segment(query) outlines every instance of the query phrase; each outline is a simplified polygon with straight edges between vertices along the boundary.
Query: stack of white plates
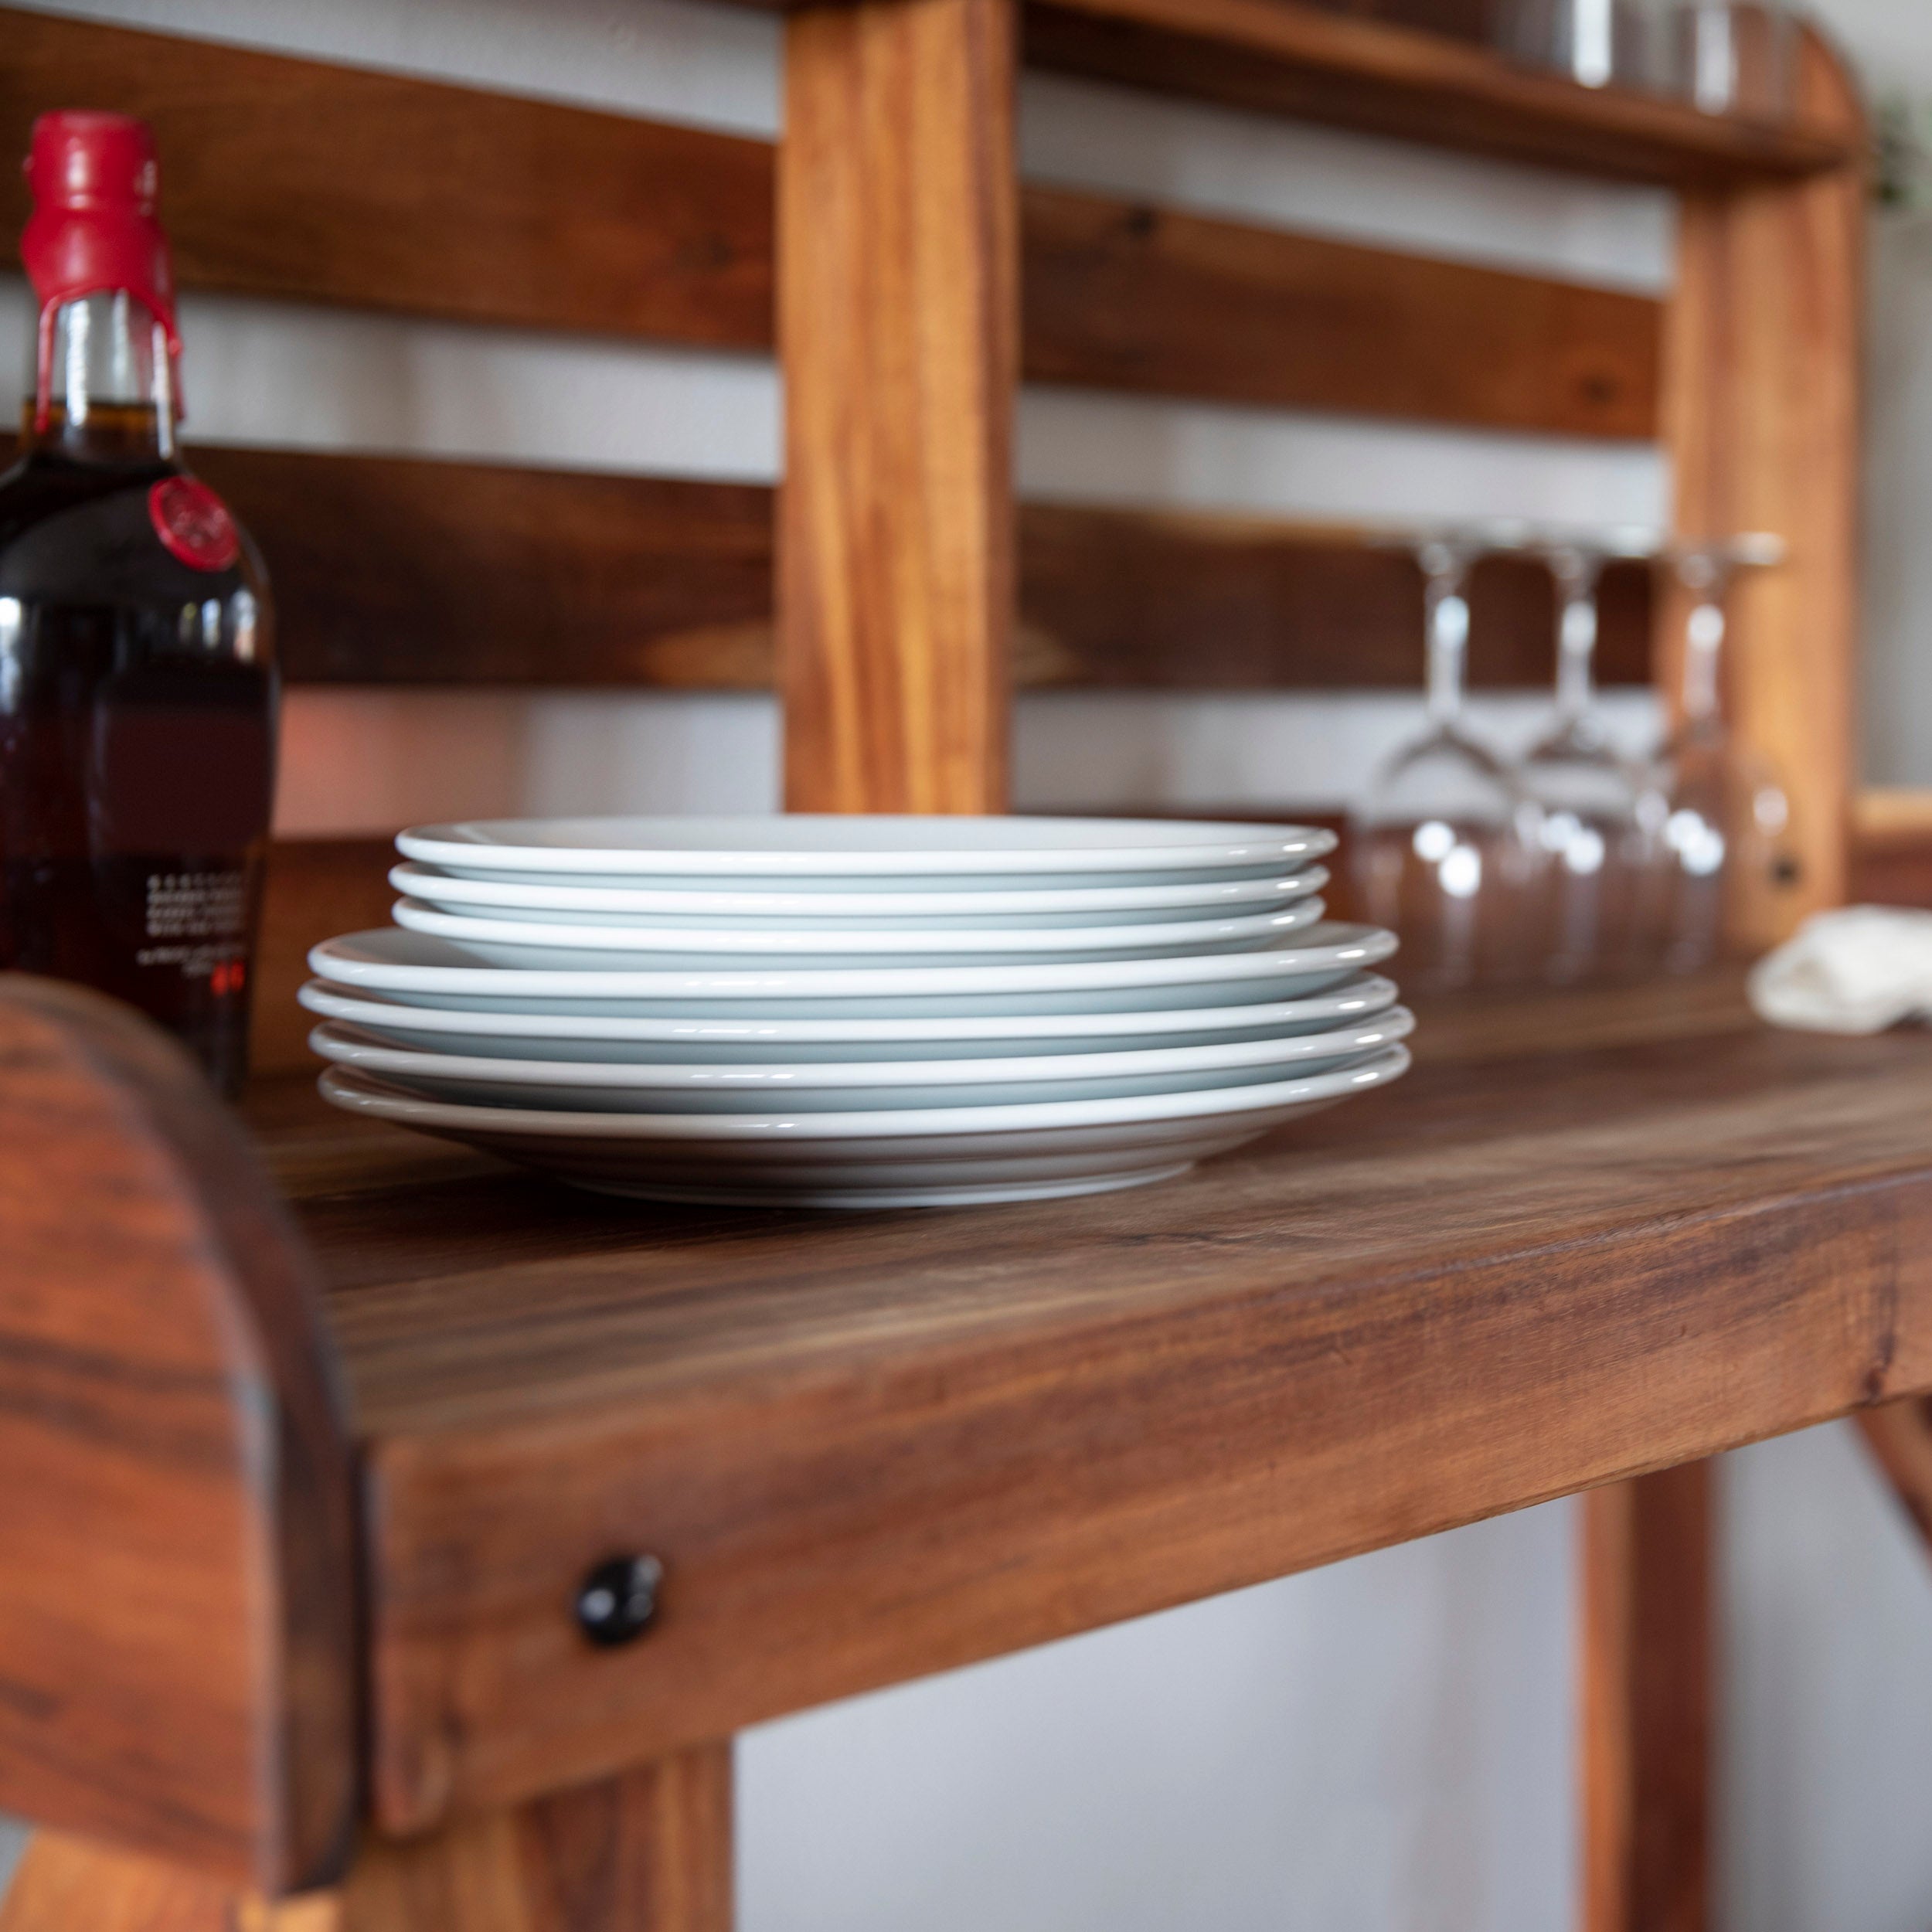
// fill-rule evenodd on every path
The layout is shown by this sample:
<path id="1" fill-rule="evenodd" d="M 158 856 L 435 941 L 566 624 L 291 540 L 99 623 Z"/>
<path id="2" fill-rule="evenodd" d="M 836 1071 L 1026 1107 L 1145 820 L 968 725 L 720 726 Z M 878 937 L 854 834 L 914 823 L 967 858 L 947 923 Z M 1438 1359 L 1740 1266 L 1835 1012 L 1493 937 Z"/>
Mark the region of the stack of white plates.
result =
<path id="1" fill-rule="evenodd" d="M 1373 968 L 1395 950 L 1388 932 L 1322 919 L 1327 832 L 1290 826 L 1070 819 L 791 817 L 474 822 L 419 828 L 399 838 L 397 927 L 332 940 L 314 950 L 302 1004 L 323 1019 L 311 1042 L 332 1063 L 321 1090 L 335 1104 L 475 1145 L 598 1191 L 679 1200 L 869 1207 L 1022 1199 L 1119 1189 L 1168 1176 L 1295 1117 L 1395 1080 L 1406 1067 L 1410 1017 Z"/>

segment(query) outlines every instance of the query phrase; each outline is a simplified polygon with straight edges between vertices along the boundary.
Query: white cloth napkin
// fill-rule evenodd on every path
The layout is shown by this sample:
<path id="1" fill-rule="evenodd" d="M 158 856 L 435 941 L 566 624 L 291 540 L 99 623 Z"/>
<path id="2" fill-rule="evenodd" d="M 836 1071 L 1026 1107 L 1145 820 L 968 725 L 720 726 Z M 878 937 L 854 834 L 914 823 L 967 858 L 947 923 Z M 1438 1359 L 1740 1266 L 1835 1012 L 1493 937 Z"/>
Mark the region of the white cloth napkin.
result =
<path id="1" fill-rule="evenodd" d="M 1850 1034 L 1875 1033 L 1913 1015 L 1932 1018 L 1932 911 L 1862 905 L 1815 915 L 1787 942 L 1758 962 L 1750 975 L 1748 995 L 1760 1017 L 1787 1028 Z"/>

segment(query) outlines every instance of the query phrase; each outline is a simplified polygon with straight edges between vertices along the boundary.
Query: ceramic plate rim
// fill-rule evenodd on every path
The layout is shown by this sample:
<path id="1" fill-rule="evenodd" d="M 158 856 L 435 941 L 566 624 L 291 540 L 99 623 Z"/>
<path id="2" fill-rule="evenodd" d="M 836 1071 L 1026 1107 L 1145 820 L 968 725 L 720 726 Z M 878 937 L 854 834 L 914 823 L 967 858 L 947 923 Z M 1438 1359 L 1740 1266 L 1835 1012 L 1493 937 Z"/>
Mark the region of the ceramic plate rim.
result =
<path id="1" fill-rule="evenodd" d="M 750 1142 L 781 1146 L 806 1141 L 967 1138 L 1237 1117 L 1315 1100 L 1345 1098 L 1388 1083 L 1408 1070 L 1412 1056 L 1400 1042 L 1356 1066 L 1291 1080 L 1166 1094 L 974 1107 L 767 1114 L 605 1113 L 519 1108 L 428 1100 L 385 1088 L 365 1075 L 332 1066 L 320 1076 L 318 1089 L 331 1104 L 393 1121 L 545 1138 Z"/>
<path id="2" fill-rule="evenodd" d="M 1321 1032 L 1223 1045 L 1006 1057 L 869 1062 L 730 1063 L 556 1062 L 438 1053 L 339 1039 L 332 1021 L 311 1030 L 308 1043 L 320 1057 L 382 1079 L 445 1079 L 454 1083 L 576 1087 L 589 1090 L 833 1090 L 846 1088 L 931 1086 L 954 1087 L 1168 1077 L 1215 1072 L 1245 1064 L 1260 1066 L 1365 1055 L 1408 1039 L 1416 1024 L 1410 1010 L 1397 1004 L 1370 1018 Z"/>
<path id="3" fill-rule="evenodd" d="M 890 929 L 634 927 L 543 923 L 450 913 L 406 898 L 396 903 L 391 913 L 398 926 L 457 943 L 587 954 L 726 955 L 784 963 L 867 954 L 910 964 L 933 954 L 1090 954 L 1153 948 L 1212 947 L 1265 940 L 1272 934 L 1294 934 L 1321 921 L 1321 902 L 1306 898 L 1269 911 L 1239 917 L 1105 926 Z"/>
<path id="4" fill-rule="evenodd" d="M 970 997 L 1102 992 L 1227 983 L 1334 970 L 1372 968 L 1397 951 L 1396 936 L 1387 930 L 1355 922 L 1322 920 L 1296 935 L 1303 944 L 1242 952 L 1154 959 L 1029 965 L 798 969 L 699 968 L 662 971 L 581 971 L 460 965 L 390 964 L 338 959 L 330 948 L 393 938 L 427 938 L 396 927 L 373 928 L 320 942 L 307 956 L 311 971 L 331 984 L 381 987 L 382 979 L 420 993 L 498 998 L 714 999 L 729 1003 L 760 1000 Z M 1314 940 L 1325 929 L 1349 937 Z"/>
<path id="5" fill-rule="evenodd" d="M 651 917 L 783 919 L 800 917 L 838 920 L 968 917 L 1027 918 L 1047 912 L 1192 911 L 1202 907 L 1252 906 L 1283 905 L 1320 893 L 1330 881 L 1329 869 L 1315 862 L 1277 876 L 1162 886 L 928 892 L 884 890 L 851 893 L 604 886 L 482 879 L 435 873 L 413 859 L 391 867 L 388 882 L 400 894 L 434 905 L 492 905 L 536 912 L 553 910 Z"/>
<path id="6" fill-rule="evenodd" d="M 1021 815 L 952 819 L 914 815 L 789 814 L 732 816 L 626 816 L 478 819 L 413 825 L 396 835 L 396 845 L 406 857 L 440 866 L 482 866 L 492 870 L 653 876 L 890 877 L 927 873 L 947 876 L 1063 875 L 1087 872 L 1166 872 L 1244 868 L 1299 859 L 1318 859 L 1335 849 L 1336 835 L 1320 828 L 1262 821 L 1203 821 Z M 899 849 L 781 849 L 755 844 L 758 828 L 808 821 L 827 827 L 890 823 L 907 832 L 975 824 L 1050 827 L 1066 835 L 1063 843 L 968 848 L 905 846 Z M 546 845 L 454 835 L 546 824 L 675 828 L 723 828 L 718 846 L 652 845 L 637 835 L 625 846 Z M 1100 843 L 1080 843 L 1098 828 L 1110 835 Z M 1139 845 L 1124 842 L 1135 833 L 1145 836 Z"/>
<path id="7" fill-rule="evenodd" d="M 699 1029 L 756 1026 L 776 1045 L 887 1044 L 899 1042 L 1058 1037 L 1088 1032 L 1098 1037 L 1162 1032 L 1244 1030 L 1308 1018 L 1348 1017 L 1342 1011 L 1311 1014 L 1292 1009 L 1335 1002 L 1355 993 L 1376 1000 L 1369 1013 L 1386 1012 L 1400 996 L 1395 981 L 1365 968 L 1353 980 L 1295 998 L 1250 1005 L 1115 1009 L 1093 1013 L 823 1019 L 626 1018 L 597 1015 L 521 1014 L 492 1009 L 426 1007 L 385 1001 L 379 1016 L 409 1030 L 462 1036 L 631 1042 L 690 1039 Z M 369 1023 L 317 1002 L 323 998 L 348 1005 L 384 998 L 359 988 L 345 992 L 338 982 L 313 978 L 298 990 L 298 1002 L 307 1011 L 351 1025 Z M 748 1044 L 741 1036 L 716 1044 Z"/>

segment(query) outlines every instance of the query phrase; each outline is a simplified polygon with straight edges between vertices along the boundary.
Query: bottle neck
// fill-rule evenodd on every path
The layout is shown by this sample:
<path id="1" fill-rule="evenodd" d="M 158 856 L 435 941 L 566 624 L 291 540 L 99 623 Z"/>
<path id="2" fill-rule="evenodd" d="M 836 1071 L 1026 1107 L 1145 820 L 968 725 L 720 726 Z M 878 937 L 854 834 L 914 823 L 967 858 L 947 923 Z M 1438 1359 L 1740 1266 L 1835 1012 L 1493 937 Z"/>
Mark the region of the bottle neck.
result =
<path id="1" fill-rule="evenodd" d="M 172 462 L 175 454 L 173 373 L 165 329 L 144 302 L 121 290 L 97 292 L 61 304 L 39 329 L 24 410 L 23 437 L 29 450 L 77 461 L 118 464 Z"/>

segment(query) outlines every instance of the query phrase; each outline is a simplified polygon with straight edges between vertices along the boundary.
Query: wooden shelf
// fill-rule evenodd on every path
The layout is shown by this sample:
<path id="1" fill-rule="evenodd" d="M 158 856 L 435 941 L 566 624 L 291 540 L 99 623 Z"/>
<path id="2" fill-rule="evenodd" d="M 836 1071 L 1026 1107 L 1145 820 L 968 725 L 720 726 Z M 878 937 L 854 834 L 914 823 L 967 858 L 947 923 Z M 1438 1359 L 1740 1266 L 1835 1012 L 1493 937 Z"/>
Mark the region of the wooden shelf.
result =
<path id="1" fill-rule="evenodd" d="M 836 1217 L 619 1206 L 513 1174 L 468 1153 L 325 1112 L 302 1083 L 264 1088 L 253 1104 L 259 1135 L 326 1273 L 367 1485 L 375 1801 L 391 1830 L 577 1781 L 792 1709 L 1003 1651 L 1793 1428 L 1932 1380 L 1932 1037 L 1824 1039 L 1758 1028 L 1728 976 L 1696 984 L 1428 1012 L 1409 1081 L 1169 1184 L 1121 1196 L 982 1211 Z M 621 1652 L 585 1646 L 568 1615 L 575 1584 L 596 1559 L 634 1549 L 666 1563 L 661 1627 Z"/>
<path id="2" fill-rule="evenodd" d="M 1623 89 L 1593 90 L 1512 63 L 1485 49 L 1430 32 L 1317 11 L 1284 0 L 1029 0 L 1025 12 L 1025 58 L 1032 65 L 1372 132 L 1614 178 L 1690 188 L 1798 177 L 1843 166 L 1852 154 L 1836 131 L 1772 125 L 1702 114 L 1689 105 Z"/>

